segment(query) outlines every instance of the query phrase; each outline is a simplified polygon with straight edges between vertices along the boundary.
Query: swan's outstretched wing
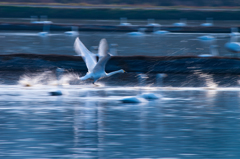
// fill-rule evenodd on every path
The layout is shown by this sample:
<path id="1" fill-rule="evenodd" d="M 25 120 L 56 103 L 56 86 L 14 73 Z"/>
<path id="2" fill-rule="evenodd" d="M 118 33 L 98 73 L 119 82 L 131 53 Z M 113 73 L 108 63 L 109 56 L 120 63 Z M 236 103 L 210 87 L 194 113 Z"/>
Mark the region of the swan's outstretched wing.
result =
<path id="1" fill-rule="evenodd" d="M 84 45 L 79 39 L 80 38 L 76 38 L 74 45 L 74 48 L 77 54 L 82 56 L 85 62 L 88 69 L 88 72 L 92 72 L 97 63 L 96 58 L 97 57 L 92 56 L 92 54 Z"/>
<path id="2" fill-rule="evenodd" d="M 97 73 L 100 72 L 102 72 L 100 73 L 105 72 L 105 66 L 108 61 L 111 57 L 110 54 L 107 54 L 101 58 L 100 59 L 95 67 L 94 66 L 93 73 Z"/>
<path id="3" fill-rule="evenodd" d="M 99 44 L 98 54 L 99 56 L 99 62 L 100 60 L 100 59 L 106 56 L 107 56 L 108 52 L 107 54 L 108 48 L 108 44 L 106 39 L 101 39 L 101 40 Z"/>

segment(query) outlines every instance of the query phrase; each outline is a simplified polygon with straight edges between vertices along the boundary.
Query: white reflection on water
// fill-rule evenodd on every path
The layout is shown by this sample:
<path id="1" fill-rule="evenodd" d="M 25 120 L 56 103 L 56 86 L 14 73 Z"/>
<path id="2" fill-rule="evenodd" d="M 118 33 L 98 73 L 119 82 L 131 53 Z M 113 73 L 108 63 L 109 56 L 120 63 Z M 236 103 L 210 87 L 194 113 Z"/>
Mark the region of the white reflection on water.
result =
<path id="1" fill-rule="evenodd" d="M 143 87 L 142 90 L 164 95 L 162 99 L 151 101 L 147 103 L 135 104 L 123 104 L 117 101 L 122 97 L 137 94 L 139 88 L 131 87 L 113 87 L 107 86 L 99 87 L 76 85 L 63 86 L 63 90 L 69 93 L 59 97 L 48 96 L 48 90 L 55 87 L 46 88 L 46 86 L 32 87 L 27 88 L 14 85 L 0 85 L 0 127 L 1 131 L 0 140 L 0 156 L 3 158 L 7 156 L 11 157 L 34 158 L 37 153 L 39 158 L 51 158 L 55 157 L 62 158 L 79 158 L 83 157 L 90 158 L 179 158 L 183 159 L 192 158 L 230 158 L 237 158 L 240 156 L 238 148 L 239 142 L 236 138 L 239 138 L 240 131 L 239 126 L 240 113 L 239 106 L 240 102 L 239 97 L 240 88 L 223 88 L 219 87 L 214 90 L 207 90 L 203 87 L 200 88 L 192 87 L 185 88 L 181 87 L 176 88 L 158 87 Z"/>

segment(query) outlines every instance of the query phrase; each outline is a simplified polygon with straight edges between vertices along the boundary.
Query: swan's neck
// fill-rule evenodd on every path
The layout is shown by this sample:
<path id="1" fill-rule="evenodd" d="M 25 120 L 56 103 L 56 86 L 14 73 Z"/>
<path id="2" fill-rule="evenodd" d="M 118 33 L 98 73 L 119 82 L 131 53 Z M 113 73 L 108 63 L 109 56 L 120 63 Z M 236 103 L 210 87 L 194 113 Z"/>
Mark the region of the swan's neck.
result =
<path id="1" fill-rule="evenodd" d="M 108 77 L 118 73 L 124 73 L 124 70 L 122 69 L 120 70 L 108 73 L 105 75 Z"/>

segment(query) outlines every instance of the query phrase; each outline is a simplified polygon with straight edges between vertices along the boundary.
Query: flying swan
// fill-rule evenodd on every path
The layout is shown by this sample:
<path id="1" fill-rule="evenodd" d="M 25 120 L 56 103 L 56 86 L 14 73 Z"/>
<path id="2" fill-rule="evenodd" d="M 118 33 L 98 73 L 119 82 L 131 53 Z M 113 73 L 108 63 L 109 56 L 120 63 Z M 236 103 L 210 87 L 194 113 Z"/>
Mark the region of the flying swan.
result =
<path id="1" fill-rule="evenodd" d="M 96 57 L 84 46 L 84 45 L 80 40 L 79 38 L 76 38 L 74 45 L 74 48 L 77 54 L 81 55 L 84 60 L 88 70 L 87 74 L 85 76 L 78 78 L 83 81 L 84 80 L 91 79 L 93 80 L 93 84 L 98 80 L 103 78 L 111 76 L 118 73 L 122 73 L 126 72 L 122 69 L 120 69 L 120 70 L 108 73 L 105 72 L 105 66 L 108 61 L 111 57 L 111 55 L 107 52 L 108 50 L 108 45 L 106 39 L 103 39 L 100 41 L 98 53 L 99 55 L 99 59 L 97 63 Z"/>

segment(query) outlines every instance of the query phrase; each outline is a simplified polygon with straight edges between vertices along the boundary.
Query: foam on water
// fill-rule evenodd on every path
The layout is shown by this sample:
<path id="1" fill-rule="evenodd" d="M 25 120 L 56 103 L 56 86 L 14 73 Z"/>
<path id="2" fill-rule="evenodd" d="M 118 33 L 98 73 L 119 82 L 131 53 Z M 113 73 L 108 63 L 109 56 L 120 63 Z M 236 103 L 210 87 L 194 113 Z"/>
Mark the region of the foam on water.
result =
<path id="1" fill-rule="evenodd" d="M 203 73 L 199 71 L 197 71 L 193 74 L 199 75 L 200 78 L 204 79 L 207 87 L 206 89 L 214 89 L 218 87 L 218 84 L 215 83 L 213 79 L 213 76 L 208 74 Z"/>
<path id="2" fill-rule="evenodd" d="M 69 73 L 65 74 L 60 77 L 59 81 L 57 80 L 55 75 L 54 75 L 52 71 L 44 71 L 46 72 L 35 74 L 25 74 L 21 76 L 18 82 L 21 85 L 25 87 L 30 87 L 37 86 L 48 85 L 57 86 L 58 84 L 63 85 L 69 85 L 70 81 L 76 81 L 78 79 L 78 75 L 74 73 Z"/>

